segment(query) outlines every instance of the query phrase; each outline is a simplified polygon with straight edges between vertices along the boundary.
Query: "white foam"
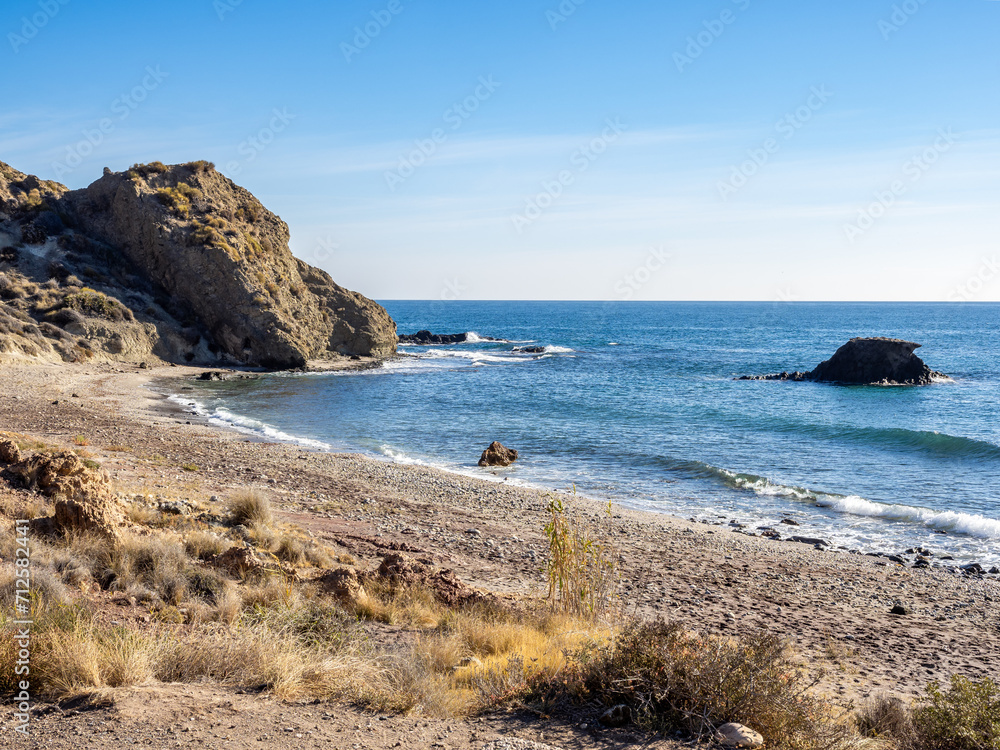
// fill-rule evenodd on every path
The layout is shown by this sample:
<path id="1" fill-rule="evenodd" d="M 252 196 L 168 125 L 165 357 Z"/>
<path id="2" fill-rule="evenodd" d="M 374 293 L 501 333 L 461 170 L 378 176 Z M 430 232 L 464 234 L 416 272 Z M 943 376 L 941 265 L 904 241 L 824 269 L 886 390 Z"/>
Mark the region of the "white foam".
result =
<path id="1" fill-rule="evenodd" d="M 988 518 L 978 514 L 972 514 L 953 511 L 937 511 L 926 508 L 896 504 L 888 504 L 875 502 L 856 496 L 821 496 L 816 503 L 821 506 L 853 515 L 919 523 L 932 529 L 961 533 L 980 538 L 991 539 L 1000 539 L 1000 520 Z"/>
<path id="2" fill-rule="evenodd" d="M 485 340 L 474 331 L 470 331 L 466 333 L 466 343 L 479 343 Z"/>
<path id="3" fill-rule="evenodd" d="M 206 419 L 212 425 L 231 428 L 242 433 L 264 438 L 276 442 L 285 442 L 325 451 L 333 450 L 333 446 L 324 442 L 297 436 L 287 433 L 264 422 L 237 414 L 221 407 L 217 408 L 213 411 L 208 409 L 201 404 L 186 397 L 171 395 L 167 399 L 188 409 L 192 409 L 197 415 Z"/>
<path id="4" fill-rule="evenodd" d="M 557 353 L 571 353 L 576 350 L 566 347 L 552 345 L 548 345 L 544 347 L 544 352 L 552 354 Z"/>

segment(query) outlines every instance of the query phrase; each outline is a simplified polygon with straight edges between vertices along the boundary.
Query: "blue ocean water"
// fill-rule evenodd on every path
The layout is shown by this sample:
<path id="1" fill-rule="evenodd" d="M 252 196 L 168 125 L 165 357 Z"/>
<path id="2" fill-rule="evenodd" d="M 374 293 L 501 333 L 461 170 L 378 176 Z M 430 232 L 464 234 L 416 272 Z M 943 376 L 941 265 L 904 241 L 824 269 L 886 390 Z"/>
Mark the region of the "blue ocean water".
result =
<path id="1" fill-rule="evenodd" d="M 790 518 L 800 523 L 793 533 L 823 537 L 848 548 L 889 553 L 920 545 L 963 561 L 1000 562 L 1000 304 L 858 303 L 383 302 L 403 333 L 472 331 L 504 342 L 474 341 L 448 346 L 402 346 L 403 357 L 376 369 L 352 373 L 268 375 L 258 380 L 200 384 L 183 398 L 217 422 L 322 449 L 360 451 L 393 459 L 555 488 L 575 487 L 583 494 L 685 517 L 745 522 L 751 530 Z M 885 387 L 735 380 L 733 376 L 812 368 L 853 336 L 901 337 L 924 344 L 918 352 L 931 368 L 950 374 L 955 381 L 920 387 Z M 521 458 L 508 470 L 477 469 L 480 453 L 494 439 L 519 450 Z M 513 352 L 525 344 L 547 347 L 541 355 Z"/>

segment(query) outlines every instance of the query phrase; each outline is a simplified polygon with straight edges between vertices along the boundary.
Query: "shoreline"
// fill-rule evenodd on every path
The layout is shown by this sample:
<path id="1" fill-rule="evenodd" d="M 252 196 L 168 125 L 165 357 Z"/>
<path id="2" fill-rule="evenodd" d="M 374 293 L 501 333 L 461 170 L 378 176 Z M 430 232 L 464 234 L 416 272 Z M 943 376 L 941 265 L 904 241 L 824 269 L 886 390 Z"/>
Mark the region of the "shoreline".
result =
<path id="1" fill-rule="evenodd" d="M 876 542 L 865 545 L 836 529 L 850 526 L 852 518 L 868 519 L 889 528 L 898 522 L 914 526 L 907 531 L 916 537 L 919 526 L 915 521 L 833 510 L 831 515 L 823 513 L 833 506 L 819 498 L 834 498 L 845 501 L 854 499 L 870 505 L 884 505 L 886 509 L 905 508 L 916 516 L 922 513 L 948 515 L 944 511 L 918 506 L 897 506 L 795 487 L 787 489 L 816 495 L 810 508 L 820 509 L 814 528 L 801 528 L 801 519 L 792 524 L 794 509 L 781 513 L 782 519 L 774 518 L 775 508 L 768 514 L 748 514 L 744 509 L 714 510 L 708 507 L 688 509 L 657 507 L 654 501 L 641 502 L 632 498 L 589 494 L 584 489 L 579 496 L 604 506 L 609 502 L 630 510 L 664 516 L 682 521 L 724 528 L 728 526 L 754 537 L 779 535 L 781 541 L 795 543 L 795 537 L 821 540 L 829 549 L 898 561 L 902 557 L 908 566 L 917 563 L 921 556 L 910 551 L 934 546 L 936 552 L 928 560 L 932 568 L 957 572 L 967 565 L 979 564 L 985 572 L 999 569 L 1000 555 L 987 556 L 981 551 L 959 549 L 964 538 L 972 544 L 982 537 L 965 531 L 937 530 L 929 523 L 924 525 L 935 538 L 915 541 L 888 537 L 880 544 Z M 179 411 L 192 420 L 243 435 L 263 443 L 277 441 L 319 452 L 359 454 L 375 461 L 404 466 L 420 466 L 471 479 L 507 484 L 539 492 L 568 494 L 570 490 L 556 482 L 478 471 L 474 466 L 451 465 L 446 460 L 400 457 L 357 446 L 342 445 L 296 435 L 281 428 L 263 423 L 245 414 L 233 412 L 235 418 L 259 422 L 260 427 L 244 425 L 237 421 L 210 416 L 194 396 L 197 412 L 185 411 L 183 388 L 170 385 L 191 379 L 169 374 L 151 380 L 148 387 L 176 404 Z M 347 361 L 327 371 L 376 369 L 380 362 L 365 362 L 359 365 Z M 967 522 L 994 522 L 990 518 L 969 512 L 964 514 Z M 959 540 L 941 551 L 937 534 Z M 722 473 L 739 477 L 746 476 L 726 469 L 716 469 Z M 742 491 L 756 494 L 754 488 L 736 487 Z M 756 477 L 760 481 L 771 483 L 766 477 Z M 298 375 L 324 372 L 310 370 Z"/>
<path id="2" fill-rule="evenodd" d="M 547 492 L 415 465 L 396 464 L 357 454 L 308 451 L 293 445 L 250 439 L 234 431 L 185 419 L 163 407 L 166 398 L 147 387 L 156 377 L 195 377 L 203 368 L 36 364 L 7 366 L 0 384 L 0 422 L 3 430 L 35 436 L 49 444 L 69 446 L 75 434 L 88 436 L 95 457 L 123 490 L 204 499 L 250 487 L 268 492 L 283 519 L 370 565 L 390 545 L 412 550 L 454 571 L 473 586 L 507 595 L 536 596 L 543 594 Z M 615 505 L 612 523 L 619 554 L 622 605 L 630 615 L 678 620 L 694 630 L 739 635 L 762 627 L 783 636 L 810 669 L 826 670 L 818 689 L 841 703 L 881 693 L 916 696 L 931 679 L 945 680 L 954 673 L 975 677 L 992 674 L 1000 647 L 1000 580 L 933 569 L 912 569 L 887 560 L 741 534 L 729 529 Z M 577 495 L 568 504 L 582 518 L 601 519 L 606 504 Z M 901 602 L 910 614 L 891 615 L 894 604 Z M 128 451 L 107 451 L 110 445 L 126 446 Z"/>

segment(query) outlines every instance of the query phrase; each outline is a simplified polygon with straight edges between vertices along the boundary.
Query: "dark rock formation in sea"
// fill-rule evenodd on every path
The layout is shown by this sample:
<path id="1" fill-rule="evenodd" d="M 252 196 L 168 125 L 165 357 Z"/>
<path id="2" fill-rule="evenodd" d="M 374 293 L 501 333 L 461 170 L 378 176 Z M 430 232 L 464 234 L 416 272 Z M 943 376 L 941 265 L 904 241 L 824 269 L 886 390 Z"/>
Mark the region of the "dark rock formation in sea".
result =
<path id="1" fill-rule="evenodd" d="M 942 373 L 931 370 L 914 352 L 921 344 L 898 339 L 874 337 L 852 339 L 838 349 L 830 359 L 819 364 L 814 370 L 807 372 L 799 371 L 757 376 L 740 376 L 738 380 L 778 380 L 831 382 L 853 384 L 900 385 L 925 385 L 947 377 Z"/>
<path id="2" fill-rule="evenodd" d="M 156 162 L 121 172 L 108 171 L 88 188 L 74 191 L 0 165 L 0 356 L 77 360 L 93 358 L 132 361 L 155 357 L 166 361 L 202 364 L 241 364 L 280 369 L 303 367 L 308 361 L 347 356 L 388 357 L 396 352 L 395 324 L 381 306 L 359 294 L 340 287 L 325 272 L 291 256 L 288 226 L 254 197 L 203 161 L 170 166 Z"/>
<path id="3" fill-rule="evenodd" d="M 414 334 L 402 334 L 398 336 L 399 343 L 403 343 L 419 345 L 443 345 L 460 343 L 464 343 L 470 340 L 470 336 L 469 332 L 449 334 L 435 334 L 427 330 L 421 330 Z M 490 337 L 477 335 L 477 338 L 471 340 L 493 341 L 503 341 Z"/>
<path id="4" fill-rule="evenodd" d="M 545 346 L 524 346 L 522 347 L 513 347 L 512 351 L 518 353 L 527 353 L 536 354 L 545 352 Z"/>
<path id="5" fill-rule="evenodd" d="M 499 441 L 493 441 L 482 454 L 478 464 L 480 467 L 493 466 L 507 467 L 518 459 L 518 451 L 504 446 Z"/>

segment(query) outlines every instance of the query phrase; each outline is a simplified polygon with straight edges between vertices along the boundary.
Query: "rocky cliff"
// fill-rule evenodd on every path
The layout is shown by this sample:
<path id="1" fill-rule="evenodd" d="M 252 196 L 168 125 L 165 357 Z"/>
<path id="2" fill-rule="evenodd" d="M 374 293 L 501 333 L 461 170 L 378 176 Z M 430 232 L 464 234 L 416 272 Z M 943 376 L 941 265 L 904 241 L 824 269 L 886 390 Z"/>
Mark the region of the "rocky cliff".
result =
<path id="1" fill-rule="evenodd" d="M 19 172 L 0 162 L 0 345 L 5 354 L 68 359 L 99 357 L 133 360 L 156 356 L 165 360 L 211 364 L 229 362 L 277 368 L 301 367 L 311 360 L 351 355 L 385 357 L 396 352 L 395 324 L 380 305 L 333 282 L 328 274 L 293 257 L 288 247 L 289 227 L 254 197 L 203 161 L 170 166 L 158 163 L 138 165 L 123 173 L 106 172 L 86 189 L 75 191 Z"/>

